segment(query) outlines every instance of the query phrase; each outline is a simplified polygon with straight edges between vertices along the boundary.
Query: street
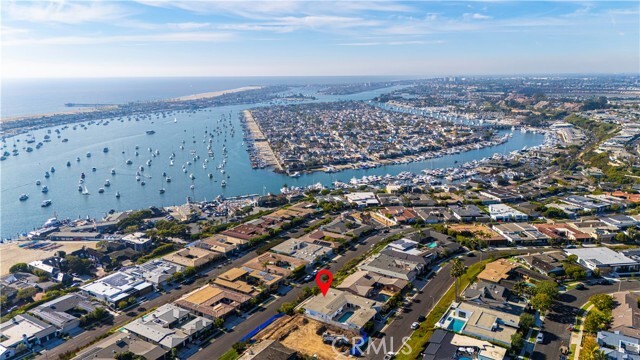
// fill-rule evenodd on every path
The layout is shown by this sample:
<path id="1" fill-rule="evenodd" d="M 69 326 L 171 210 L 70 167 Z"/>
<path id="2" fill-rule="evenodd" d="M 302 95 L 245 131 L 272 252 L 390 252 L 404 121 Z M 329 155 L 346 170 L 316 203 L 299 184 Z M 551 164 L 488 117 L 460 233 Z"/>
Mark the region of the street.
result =
<path id="1" fill-rule="evenodd" d="M 602 293 L 611 293 L 616 292 L 620 289 L 621 291 L 632 290 L 640 290 L 640 282 L 634 281 L 627 281 L 620 283 L 614 283 L 610 285 L 590 285 L 583 290 L 578 290 L 574 289 L 560 295 L 552 308 L 547 315 L 545 319 L 543 332 L 545 337 L 544 343 L 536 344 L 531 360 L 555 360 L 560 358 L 560 347 L 564 345 L 568 347 L 570 343 L 570 338 L 571 334 L 568 330 L 569 326 L 575 323 L 576 317 L 581 306 L 585 304 L 591 295 Z"/>

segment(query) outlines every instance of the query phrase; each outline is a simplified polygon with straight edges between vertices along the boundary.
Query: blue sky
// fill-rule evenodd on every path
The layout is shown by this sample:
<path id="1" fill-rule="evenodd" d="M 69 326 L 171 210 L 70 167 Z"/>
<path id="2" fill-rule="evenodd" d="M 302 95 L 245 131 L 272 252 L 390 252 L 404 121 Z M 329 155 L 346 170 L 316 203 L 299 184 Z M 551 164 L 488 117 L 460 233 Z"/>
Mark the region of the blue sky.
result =
<path id="1" fill-rule="evenodd" d="M 379 1 L 155 1 L 6 1 L 1 3 L 2 77 L 207 76 L 284 76 L 373 75 L 427 76 L 469 74 L 566 73 L 615 73 L 640 71 L 640 3 L 636 1 L 617 2 L 549 1 L 415 1 L 411 2 Z"/>

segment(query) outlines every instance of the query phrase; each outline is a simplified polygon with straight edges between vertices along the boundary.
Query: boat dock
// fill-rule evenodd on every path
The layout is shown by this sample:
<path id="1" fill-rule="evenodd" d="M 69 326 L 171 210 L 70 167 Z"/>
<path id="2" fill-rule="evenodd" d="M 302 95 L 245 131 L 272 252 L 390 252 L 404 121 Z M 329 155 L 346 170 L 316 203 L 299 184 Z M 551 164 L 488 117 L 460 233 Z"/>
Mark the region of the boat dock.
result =
<path id="1" fill-rule="evenodd" d="M 252 145 L 253 154 L 266 166 L 273 166 L 276 170 L 281 172 L 284 171 L 282 166 L 278 160 L 268 141 L 265 137 L 262 131 L 249 110 L 244 110 L 243 114 L 246 125 L 247 133 L 247 139 Z"/>

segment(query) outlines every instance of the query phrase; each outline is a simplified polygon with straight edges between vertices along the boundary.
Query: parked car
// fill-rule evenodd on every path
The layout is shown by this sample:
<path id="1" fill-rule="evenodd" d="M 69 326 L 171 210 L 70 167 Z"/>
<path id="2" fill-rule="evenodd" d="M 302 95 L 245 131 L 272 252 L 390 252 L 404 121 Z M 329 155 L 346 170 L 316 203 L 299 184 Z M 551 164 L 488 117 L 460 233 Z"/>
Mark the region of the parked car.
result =
<path id="1" fill-rule="evenodd" d="M 575 288 L 578 290 L 584 290 L 586 288 L 584 284 L 582 283 L 578 283 Z"/>
<path id="2" fill-rule="evenodd" d="M 313 276 L 311 275 L 306 275 L 303 280 L 305 282 L 311 281 L 313 278 Z"/>
<path id="3" fill-rule="evenodd" d="M 420 327 L 420 323 L 418 322 L 413 322 L 411 325 L 411 329 L 414 330 L 418 329 Z"/>
<path id="4" fill-rule="evenodd" d="M 542 332 L 538 333 L 538 334 L 536 338 L 536 343 L 543 343 L 544 339 L 544 336 Z"/>
<path id="5" fill-rule="evenodd" d="M 384 360 L 390 360 L 395 358 L 395 353 L 391 352 L 389 352 L 384 356 Z"/>
<path id="6" fill-rule="evenodd" d="M 424 315 L 420 315 L 418 318 L 418 322 L 422 322 L 426 320 L 426 317 Z"/>

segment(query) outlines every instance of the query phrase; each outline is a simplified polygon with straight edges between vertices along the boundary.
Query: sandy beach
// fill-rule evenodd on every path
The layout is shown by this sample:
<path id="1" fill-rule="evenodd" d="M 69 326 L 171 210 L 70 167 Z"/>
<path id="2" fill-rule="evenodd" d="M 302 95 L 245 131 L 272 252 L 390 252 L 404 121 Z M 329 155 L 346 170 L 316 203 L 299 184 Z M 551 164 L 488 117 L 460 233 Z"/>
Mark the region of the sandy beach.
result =
<path id="1" fill-rule="evenodd" d="M 59 111 L 48 113 L 13 116 L 0 118 L 0 124 L 23 120 L 54 116 L 57 115 L 65 115 L 86 113 L 103 110 L 111 110 L 116 109 L 119 105 L 110 105 L 106 106 L 86 107 L 73 108 L 63 111 Z M 236 93 L 251 90 L 261 89 L 263 86 L 248 86 L 226 90 L 194 94 L 166 100 L 167 101 L 186 101 L 213 98 L 226 94 Z"/>
<path id="2" fill-rule="evenodd" d="M 259 127 L 250 110 L 244 110 L 244 118 L 246 122 L 249 133 L 248 135 L 252 140 L 257 156 L 268 166 L 272 166 L 281 171 L 283 170 L 267 140 Z"/>
<path id="3" fill-rule="evenodd" d="M 88 248 L 96 248 L 97 244 L 97 241 L 59 241 L 55 242 L 49 242 L 47 243 L 62 245 L 61 247 L 53 250 L 27 249 L 20 248 L 19 245 L 24 244 L 24 242 L 15 242 L 3 244 L 0 245 L 0 275 L 8 274 L 11 266 L 17 263 L 28 263 L 32 261 L 44 259 L 53 255 L 58 251 L 63 251 L 68 254 L 85 246 Z"/>
<path id="4" fill-rule="evenodd" d="M 171 99 L 173 101 L 184 101 L 204 99 L 217 97 L 222 95 L 246 91 L 250 90 L 254 90 L 261 89 L 263 86 L 248 86 L 227 90 L 213 92 L 209 92 L 190 95 L 185 96 Z"/>

